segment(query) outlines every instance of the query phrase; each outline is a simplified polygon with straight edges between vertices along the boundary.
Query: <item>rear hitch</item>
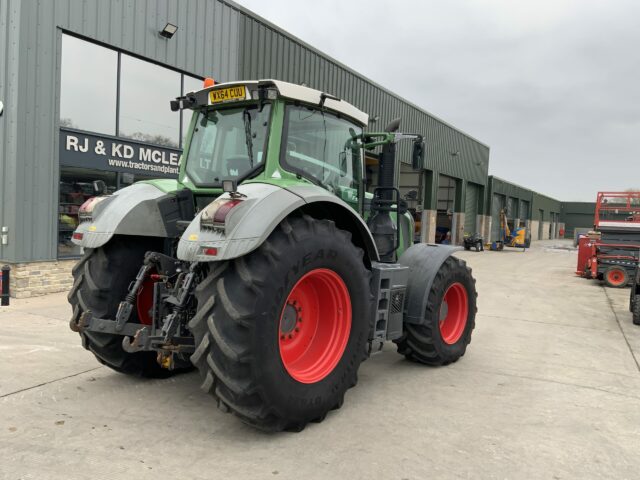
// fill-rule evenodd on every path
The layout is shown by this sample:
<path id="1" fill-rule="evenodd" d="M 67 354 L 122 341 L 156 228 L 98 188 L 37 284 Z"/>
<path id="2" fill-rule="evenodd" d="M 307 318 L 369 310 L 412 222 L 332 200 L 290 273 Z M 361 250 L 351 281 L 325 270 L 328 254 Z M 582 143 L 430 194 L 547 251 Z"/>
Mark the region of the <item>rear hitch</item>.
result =
<path id="1" fill-rule="evenodd" d="M 192 293 L 199 270 L 198 264 L 192 264 L 187 273 L 179 272 L 172 294 L 168 294 L 166 287 L 162 284 L 154 284 L 154 299 L 153 320 L 151 325 L 143 327 L 137 330 L 132 340 L 127 336 L 123 337 L 122 345 L 123 349 L 130 353 L 142 351 L 158 351 L 158 362 L 161 367 L 171 369 L 184 364 L 186 360 L 182 355 L 192 353 L 195 349 L 194 341 L 192 337 L 183 333 L 189 318 L 189 309 L 192 298 Z M 170 313 L 165 313 L 168 308 Z"/>
<path id="2" fill-rule="evenodd" d="M 132 312 L 136 304 L 139 291 L 146 279 L 150 276 L 154 277 L 160 280 L 169 278 L 177 273 L 179 262 L 172 258 L 156 252 L 146 252 L 143 264 L 138 273 L 135 280 L 130 286 L 127 294 L 124 300 L 119 304 L 116 316 L 116 332 L 120 332 L 125 324 L 129 321 Z M 159 273 L 150 274 L 154 270 Z"/>
<path id="3" fill-rule="evenodd" d="M 83 312 L 77 307 L 69 323 L 71 330 L 80 333 L 86 331 L 122 336 L 122 349 L 128 353 L 135 353 L 143 351 L 158 351 L 158 363 L 164 368 L 180 368 L 189 365 L 188 355 L 195 350 L 194 341 L 186 327 L 188 321 L 195 307 L 193 303 L 193 290 L 200 272 L 198 264 L 191 264 L 187 269 L 187 264 L 176 259 L 156 252 L 146 252 L 142 266 L 137 273 L 135 280 L 131 282 L 124 300 L 120 302 L 114 319 L 96 318 L 91 311 Z M 139 293 L 148 279 L 153 280 L 153 305 L 150 323 L 133 322 L 131 317 L 137 306 Z"/>
<path id="4" fill-rule="evenodd" d="M 129 353 L 134 353 L 146 350 L 150 347 L 150 343 L 149 332 L 146 326 L 136 331 L 133 337 L 125 336 L 123 339 L 122 344 L 123 350 Z"/>

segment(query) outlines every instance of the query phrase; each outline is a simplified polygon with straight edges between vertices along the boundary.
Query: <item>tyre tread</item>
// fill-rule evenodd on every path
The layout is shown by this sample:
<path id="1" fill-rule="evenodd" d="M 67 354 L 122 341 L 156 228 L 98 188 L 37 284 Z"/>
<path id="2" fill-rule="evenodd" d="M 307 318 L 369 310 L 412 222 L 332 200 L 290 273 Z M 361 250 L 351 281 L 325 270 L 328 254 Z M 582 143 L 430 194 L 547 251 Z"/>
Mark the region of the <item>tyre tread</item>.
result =
<path id="1" fill-rule="evenodd" d="M 233 299 L 250 297 L 270 276 L 269 267 L 285 255 L 289 246 L 304 239 L 308 232 L 315 235 L 319 231 L 340 232 L 331 221 L 314 219 L 306 215 L 284 219 L 273 233 L 252 255 L 251 259 L 245 258 L 227 262 L 224 268 L 216 268 L 196 289 L 198 304 L 205 306 L 196 315 L 200 320 L 189 323 L 196 340 L 196 353 L 191 358 L 203 377 L 202 388 L 217 398 L 219 409 L 233 414 L 245 423 L 266 431 L 278 431 L 282 430 L 301 431 L 309 421 L 322 421 L 326 413 L 304 421 L 289 419 L 286 413 L 267 403 L 251 364 L 252 356 L 250 352 L 253 325 L 260 318 L 256 305 L 241 305 Z M 353 387 L 357 382 L 357 368 L 355 368 L 348 384 Z M 351 244 L 353 255 L 360 259 L 364 252 Z M 338 409 L 344 400 L 342 395 L 331 409 Z M 368 279 L 371 274 L 362 264 Z M 348 238 L 340 233 L 341 238 Z"/>

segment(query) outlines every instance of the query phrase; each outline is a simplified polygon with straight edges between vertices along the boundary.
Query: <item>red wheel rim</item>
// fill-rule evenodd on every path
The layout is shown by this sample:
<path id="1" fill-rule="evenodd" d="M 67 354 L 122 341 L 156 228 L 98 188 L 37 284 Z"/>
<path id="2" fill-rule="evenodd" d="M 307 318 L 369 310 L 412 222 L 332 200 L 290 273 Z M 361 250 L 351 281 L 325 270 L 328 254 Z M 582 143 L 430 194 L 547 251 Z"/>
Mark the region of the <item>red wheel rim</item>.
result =
<path id="1" fill-rule="evenodd" d="M 609 283 L 615 286 L 621 286 L 624 281 L 624 274 L 621 270 L 617 269 L 613 269 L 615 270 L 610 270 L 607 274 L 607 279 Z"/>
<path id="2" fill-rule="evenodd" d="M 331 373 L 341 359 L 350 335 L 352 312 L 349 292 L 344 282 L 338 274 L 328 269 L 315 269 L 305 274 L 294 286 L 286 300 L 279 321 L 279 351 L 284 366 L 290 376 L 299 382 L 308 384 L 318 382 Z"/>
<path id="3" fill-rule="evenodd" d="M 144 281 L 137 295 L 137 300 L 136 305 L 139 323 L 146 325 L 151 325 L 153 320 L 151 311 L 153 306 L 154 285 L 155 281 L 148 277 Z"/>
<path id="4" fill-rule="evenodd" d="M 446 291 L 439 312 L 439 327 L 442 339 L 447 344 L 454 344 L 460 339 L 465 329 L 468 315 L 468 296 L 467 291 L 461 283 L 457 282 L 450 285 Z"/>

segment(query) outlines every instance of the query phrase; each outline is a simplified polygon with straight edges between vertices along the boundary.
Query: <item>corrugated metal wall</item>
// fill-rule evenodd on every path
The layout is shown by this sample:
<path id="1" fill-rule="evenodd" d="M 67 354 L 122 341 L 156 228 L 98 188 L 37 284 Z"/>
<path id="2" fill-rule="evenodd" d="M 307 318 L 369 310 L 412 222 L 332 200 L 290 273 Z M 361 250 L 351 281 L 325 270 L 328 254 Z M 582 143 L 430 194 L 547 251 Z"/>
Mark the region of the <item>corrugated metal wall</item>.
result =
<path id="1" fill-rule="evenodd" d="M 513 213 L 518 215 L 521 220 L 526 217 L 520 218 L 521 213 L 520 205 L 522 201 L 529 203 L 532 201 L 533 191 L 526 188 L 491 175 L 488 180 L 488 190 L 487 197 L 490 203 L 493 198 L 492 193 L 497 193 L 513 199 L 512 201 L 512 209 Z M 486 214 L 492 211 L 490 205 L 487 205 Z M 525 219 L 531 219 L 528 215 Z"/>
<path id="2" fill-rule="evenodd" d="M 231 79 L 238 70 L 238 10 L 231 5 L 211 0 L 152 1 L 118 0 L 41 0 L 1 0 L 0 5 L 0 80 L 0 95 L 7 104 L 7 112 L 0 120 L 0 135 L 5 135 L 6 128 L 14 128 L 13 134 L 0 138 L 2 173 L 2 224 L 11 225 L 10 246 L 0 249 L 0 258 L 15 261 L 47 260 L 56 258 L 58 184 L 54 179 L 59 177 L 57 137 L 59 101 L 60 36 L 63 29 L 190 73 L 201 75 L 219 72 L 218 78 Z M 168 20 L 180 27 L 176 36 L 168 41 L 157 34 Z M 18 97 L 20 101 L 19 111 L 12 110 Z M 91 72 L 86 73 L 89 82 Z"/>
<path id="3" fill-rule="evenodd" d="M 485 185 L 488 171 L 489 147 L 459 131 L 407 101 L 369 80 L 338 62 L 322 54 L 309 45 L 279 29 L 263 19 L 257 18 L 243 11 L 240 21 L 240 49 L 241 53 L 238 76 L 242 78 L 275 78 L 296 83 L 305 83 L 309 86 L 343 98 L 373 117 L 378 116 L 379 120 L 369 130 L 382 130 L 389 121 L 396 117 L 402 117 L 401 130 L 424 134 L 427 143 L 426 158 L 426 168 L 459 178 Z M 410 163 L 410 142 L 402 142 L 398 156 L 406 163 Z"/>
<path id="4" fill-rule="evenodd" d="M 488 180 L 488 187 L 487 199 L 492 203 L 494 199 L 493 193 L 498 193 L 505 196 L 520 199 L 521 210 L 518 214 L 518 218 L 523 221 L 525 208 L 529 210 L 529 214 L 528 219 L 540 221 L 540 210 L 542 210 L 544 215 L 544 221 L 549 222 L 553 220 L 558 221 L 561 210 L 561 202 L 557 200 L 521 186 L 512 183 L 494 176 L 490 176 Z M 485 212 L 492 212 L 493 208 L 489 204 Z M 522 200 L 528 202 L 526 206 L 522 204 Z M 554 215 L 553 219 L 551 216 L 552 212 Z"/>
<path id="5" fill-rule="evenodd" d="M 0 99 L 4 105 L 4 112 L 0 119 L 0 226 L 12 226 L 17 212 L 17 206 L 14 201 L 17 187 L 15 179 L 16 162 L 7 161 L 17 157 L 18 145 L 17 133 L 18 127 L 18 75 L 20 44 L 19 29 L 20 8 L 21 4 L 20 0 L 0 0 Z M 0 258 L 6 258 L 5 247 L 0 244 Z"/>
<path id="6" fill-rule="evenodd" d="M 403 129 L 424 134 L 427 142 L 427 168 L 485 186 L 488 166 L 489 148 L 291 36 L 232 2 L 211 0 L 0 0 L 0 96 L 7 105 L 5 115 L 0 118 L 0 185 L 2 200 L 0 224 L 11 226 L 9 246 L 0 249 L 0 258 L 11 261 L 51 260 L 56 258 L 58 184 L 56 180 L 59 176 L 58 145 L 60 38 L 63 30 L 186 72 L 202 76 L 212 75 L 220 81 L 242 78 L 275 77 L 295 82 L 302 82 L 346 99 L 373 116 L 381 117 L 374 129 L 380 129 L 395 116 L 403 117 Z M 178 34 L 170 40 L 159 37 L 157 33 L 168 21 L 179 26 Z M 410 143 L 406 141 L 400 150 L 401 158 L 409 162 Z"/>
<path id="7" fill-rule="evenodd" d="M 564 223 L 566 232 L 565 237 L 569 237 L 573 236 L 575 228 L 593 228 L 595 211 L 595 202 L 563 202 L 561 205 L 561 209 L 560 221 Z"/>
<path id="8" fill-rule="evenodd" d="M 557 200 L 533 191 L 532 208 L 532 213 L 533 215 L 532 220 L 541 220 L 547 222 L 551 222 L 552 220 L 550 213 L 559 214 L 561 210 L 561 202 Z M 543 210 L 544 219 L 540 219 L 540 210 Z"/>

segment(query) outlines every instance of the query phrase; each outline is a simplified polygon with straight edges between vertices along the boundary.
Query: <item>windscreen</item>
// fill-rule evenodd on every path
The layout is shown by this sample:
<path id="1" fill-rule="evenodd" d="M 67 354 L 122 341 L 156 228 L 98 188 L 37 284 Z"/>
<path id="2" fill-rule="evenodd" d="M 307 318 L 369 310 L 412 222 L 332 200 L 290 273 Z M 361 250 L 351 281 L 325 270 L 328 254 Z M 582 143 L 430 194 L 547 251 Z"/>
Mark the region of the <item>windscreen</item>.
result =
<path id="1" fill-rule="evenodd" d="M 233 179 L 242 179 L 259 168 L 265 160 L 270 108 L 270 104 L 263 104 L 262 106 L 252 105 L 233 108 L 202 110 L 197 116 L 186 160 L 186 172 L 190 180 L 198 186 L 221 186 L 222 180 Z"/>
<path id="2" fill-rule="evenodd" d="M 286 112 L 285 131 L 281 156 L 284 167 L 295 172 L 321 186 L 356 207 L 359 199 L 361 172 L 361 149 L 356 137 L 362 133 L 362 128 L 348 120 L 320 110 L 303 106 L 289 105 Z"/>

